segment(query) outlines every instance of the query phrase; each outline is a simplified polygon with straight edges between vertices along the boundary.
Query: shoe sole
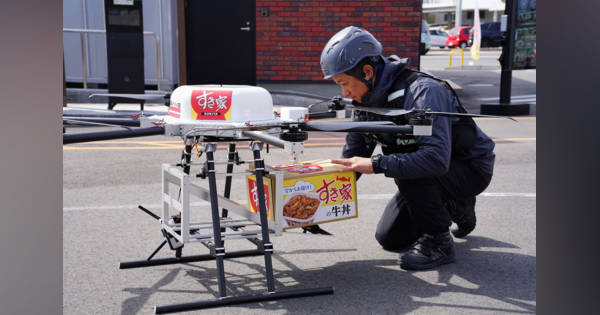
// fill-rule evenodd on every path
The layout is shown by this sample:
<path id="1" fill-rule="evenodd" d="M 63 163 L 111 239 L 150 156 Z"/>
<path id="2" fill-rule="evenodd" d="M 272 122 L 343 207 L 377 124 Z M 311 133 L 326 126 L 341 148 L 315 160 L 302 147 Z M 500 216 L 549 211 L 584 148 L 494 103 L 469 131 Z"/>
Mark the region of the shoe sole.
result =
<path id="1" fill-rule="evenodd" d="M 453 237 L 460 238 L 464 238 L 470 234 L 474 229 L 474 228 L 470 230 L 459 230 L 461 229 L 456 230 L 452 230 L 451 233 L 455 236 Z"/>
<path id="2" fill-rule="evenodd" d="M 463 238 L 470 234 L 475 229 L 476 225 L 475 224 L 471 227 L 465 228 L 461 228 L 459 227 L 455 229 L 451 229 L 451 233 L 457 238 Z"/>
<path id="3" fill-rule="evenodd" d="M 432 269 L 438 266 L 440 266 L 446 264 L 454 263 L 456 261 L 455 257 L 445 257 L 445 258 L 438 261 L 423 265 L 416 266 L 412 265 L 408 265 L 401 262 L 400 263 L 400 267 L 405 270 L 425 270 Z"/>

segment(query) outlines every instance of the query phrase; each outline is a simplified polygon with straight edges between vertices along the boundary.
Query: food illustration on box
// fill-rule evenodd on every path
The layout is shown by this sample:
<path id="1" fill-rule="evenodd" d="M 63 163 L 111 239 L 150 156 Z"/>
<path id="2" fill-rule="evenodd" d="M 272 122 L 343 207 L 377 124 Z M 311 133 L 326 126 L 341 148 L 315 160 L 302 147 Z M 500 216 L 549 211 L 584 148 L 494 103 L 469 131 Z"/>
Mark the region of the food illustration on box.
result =
<path id="1" fill-rule="evenodd" d="M 295 218 L 300 219 L 308 219 L 314 215 L 319 206 L 320 202 L 318 199 L 314 198 L 301 194 L 292 197 L 288 197 L 288 202 L 284 206 L 283 211 L 283 215 L 287 217 Z"/>
<path id="2" fill-rule="evenodd" d="M 285 222 L 286 229 L 335 221 L 357 217 L 356 182 L 355 173 L 351 171 L 345 172 L 340 172 L 342 166 L 330 163 L 330 159 L 273 166 L 284 171 L 284 180 L 281 186 L 283 203 L 282 215 Z M 252 199 L 256 181 L 253 176 L 248 176 L 249 202 L 252 212 L 257 212 L 258 206 Z M 265 177 L 265 197 L 269 198 L 276 195 L 270 189 L 276 189 L 279 185 L 272 184 L 274 177 Z M 269 219 L 273 220 L 272 202 L 266 201 L 269 206 Z"/>

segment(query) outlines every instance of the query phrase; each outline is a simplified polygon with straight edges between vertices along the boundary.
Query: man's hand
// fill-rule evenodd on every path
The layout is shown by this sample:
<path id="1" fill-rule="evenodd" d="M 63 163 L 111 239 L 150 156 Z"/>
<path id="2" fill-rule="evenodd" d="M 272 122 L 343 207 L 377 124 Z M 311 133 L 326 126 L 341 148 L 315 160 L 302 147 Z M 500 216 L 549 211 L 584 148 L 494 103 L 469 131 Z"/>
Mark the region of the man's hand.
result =
<path id="1" fill-rule="evenodd" d="M 342 165 L 347 167 L 341 170 L 342 172 L 347 171 L 353 171 L 365 174 L 372 174 L 373 172 L 372 163 L 370 158 L 358 157 L 351 157 L 353 158 L 335 159 L 331 160 L 332 163 Z"/>

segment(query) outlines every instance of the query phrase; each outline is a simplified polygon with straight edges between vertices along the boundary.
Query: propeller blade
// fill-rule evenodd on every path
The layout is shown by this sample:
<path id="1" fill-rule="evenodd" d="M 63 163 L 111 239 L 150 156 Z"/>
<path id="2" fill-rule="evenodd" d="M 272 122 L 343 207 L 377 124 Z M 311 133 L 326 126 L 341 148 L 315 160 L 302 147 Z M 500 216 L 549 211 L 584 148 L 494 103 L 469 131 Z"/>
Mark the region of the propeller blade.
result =
<path id="1" fill-rule="evenodd" d="M 305 97 L 310 98 L 319 99 L 325 101 L 330 101 L 331 97 L 304 92 L 299 91 L 287 90 L 269 90 L 270 94 L 288 95 Z"/>
<path id="2" fill-rule="evenodd" d="M 63 122 L 67 124 L 68 125 L 87 125 L 98 126 L 102 126 L 119 127 L 127 129 L 132 129 L 126 126 L 101 123 L 95 122 L 79 121 L 75 120 L 63 119 Z"/>
<path id="3" fill-rule="evenodd" d="M 115 93 L 95 93 L 90 95 L 89 96 L 90 99 L 96 97 L 116 97 L 132 99 L 139 100 L 153 101 L 154 100 L 162 102 L 164 102 L 167 97 L 167 94 L 137 94 Z"/>
<path id="4" fill-rule="evenodd" d="M 147 116 L 160 115 L 166 115 L 169 113 L 167 111 L 145 110 L 143 112 L 138 110 L 113 110 L 93 108 L 75 107 L 63 107 L 63 117 L 77 119 L 75 118 L 81 117 L 88 118 L 86 117 L 109 118 L 130 118 L 132 114 L 138 116 L 143 115 Z"/>
<path id="5" fill-rule="evenodd" d="M 416 110 L 409 110 L 401 109 L 389 108 L 373 107 L 369 107 L 350 105 L 346 105 L 346 108 L 374 113 L 376 114 L 390 116 L 399 116 L 414 112 Z"/>
<path id="6" fill-rule="evenodd" d="M 65 117 L 62 121 L 72 124 L 82 124 L 97 125 L 119 127 L 129 126 L 136 127 L 140 127 L 140 122 L 138 119 L 126 118 L 111 118 L 89 117 Z"/>
<path id="7" fill-rule="evenodd" d="M 398 116 L 405 115 L 411 113 L 422 113 L 428 115 L 432 114 L 449 117 L 459 116 L 476 117 L 502 118 L 509 119 L 516 122 L 518 121 L 510 117 L 504 116 L 500 116 L 479 114 L 461 113 L 439 112 L 430 111 L 426 110 L 414 109 L 409 110 L 403 109 L 386 108 L 374 107 L 367 107 L 351 105 L 346 105 L 347 108 L 374 113 L 376 114 L 390 116 Z"/>
<path id="8" fill-rule="evenodd" d="M 63 144 L 69 144 L 76 143 L 97 141 L 117 139 L 126 138 L 139 137 L 164 134 L 164 127 L 158 126 L 154 126 L 156 127 L 140 128 L 124 130 L 119 130 L 99 132 L 82 133 L 68 134 L 63 134 Z"/>
<path id="9" fill-rule="evenodd" d="M 371 122 L 334 122 L 330 123 L 326 122 L 305 122 L 306 130 L 311 131 L 345 132 L 358 132 L 381 133 L 406 133 L 411 134 L 413 129 L 412 126 L 403 126 L 395 125 L 394 123 L 385 121 L 375 121 Z"/>
<path id="10" fill-rule="evenodd" d="M 482 114 L 459 113 L 438 112 L 435 112 L 427 111 L 424 113 L 428 114 L 432 114 L 449 117 L 459 116 L 476 117 L 500 118 L 502 118 L 509 119 L 515 122 L 519 122 L 517 120 L 511 117 L 505 116 L 488 115 Z"/>

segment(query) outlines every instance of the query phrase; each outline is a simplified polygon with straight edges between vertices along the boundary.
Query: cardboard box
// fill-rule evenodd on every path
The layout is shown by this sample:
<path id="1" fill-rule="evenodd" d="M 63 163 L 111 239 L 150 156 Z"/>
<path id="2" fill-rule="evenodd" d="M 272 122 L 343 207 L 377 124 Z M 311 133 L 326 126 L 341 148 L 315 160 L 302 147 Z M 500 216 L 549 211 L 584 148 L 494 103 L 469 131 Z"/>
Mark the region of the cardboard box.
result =
<path id="1" fill-rule="evenodd" d="M 283 183 L 276 183 L 275 176 L 271 174 L 264 176 L 263 180 L 268 211 L 268 219 L 274 221 L 278 215 L 282 215 L 284 220 L 284 230 L 299 227 L 354 218 L 358 217 L 356 182 L 356 174 L 352 171 L 340 172 L 341 165 L 332 164 L 329 160 L 317 160 L 296 163 L 277 165 L 273 167 L 284 171 Z M 251 211 L 256 213 L 258 208 L 256 180 L 254 175 L 249 175 L 247 179 L 248 197 L 248 204 Z M 275 204 L 276 189 L 281 189 L 283 202 L 281 206 Z M 273 211 L 278 208 L 282 210 Z"/>

